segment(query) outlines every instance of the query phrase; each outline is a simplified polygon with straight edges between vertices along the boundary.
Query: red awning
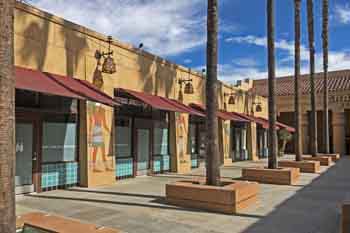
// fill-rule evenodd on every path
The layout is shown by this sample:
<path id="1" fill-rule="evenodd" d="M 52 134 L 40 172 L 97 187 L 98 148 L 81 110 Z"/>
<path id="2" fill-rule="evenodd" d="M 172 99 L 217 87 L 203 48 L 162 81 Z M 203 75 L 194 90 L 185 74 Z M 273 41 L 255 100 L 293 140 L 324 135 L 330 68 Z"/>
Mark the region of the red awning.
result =
<path id="1" fill-rule="evenodd" d="M 283 128 L 287 130 L 288 132 L 293 133 L 295 132 L 295 128 L 292 127 L 287 125 L 280 122 L 275 123 L 281 128 Z"/>
<path id="2" fill-rule="evenodd" d="M 117 88 L 117 92 L 127 94 L 153 107 L 154 108 L 166 111 L 178 112 L 183 113 L 187 113 L 193 115 L 197 115 L 202 116 L 202 113 L 199 112 L 183 104 L 176 100 L 166 98 L 145 93 L 121 88 Z"/>
<path id="3" fill-rule="evenodd" d="M 19 67 L 15 67 L 15 77 L 16 83 L 15 85 L 17 89 L 32 91 L 46 94 L 55 95 L 72 98 L 85 100 L 89 100 L 112 106 L 119 104 L 111 97 L 99 90 L 91 84 L 86 81 L 49 73 L 44 73 L 40 71 Z"/>
<path id="4" fill-rule="evenodd" d="M 247 120 L 234 115 L 228 112 L 220 110 L 217 111 L 217 116 L 222 119 L 225 120 L 231 120 L 233 121 L 245 123 L 248 122 Z M 203 106 L 198 104 L 192 103 L 189 105 L 194 108 L 199 110 L 200 111 L 204 114 L 205 114 L 206 110 L 207 109 Z"/>
<path id="5" fill-rule="evenodd" d="M 231 113 L 235 115 L 236 115 L 252 122 L 254 122 L 262 127 L 262 128 L 267 129 L 269 128 L 269 124 L 267 120 L 261 119 L 257 117 L 247 115 L 243 113 L 233 112 Z"/>
<path id="6" fill-rule="evenodd" d="M 45 73 L 47 76 L 49 78 L 55 82 L 63 86 L 63 87 L 84 97 L 88 100 L 95 102 L 101 103 L 107 105 L 112 106 L 121 105 L 111 97 L 106 94 L 98 89 L 88 82 L 84 80 L 81 80 L 65 76 L 57 75 L 58 74 Z"/>
<path id="7" fill-rule="evenodd" d="M 67 89 L 58 83 L 50 79 L 43 73 L 39 71 L 19 67 L 15 67 L 15 85 L 16 89 L 26 90 L 29 91 L 38 92 L 46 94 L 56 95 L 66 97 L 80 99 L 85 99 L 84 97 L 74 92 Z"/>
<path id="8" fill-rule="evenodd" d="M 206 115 L 199 111 L 197 111 L 197 110 L 186 105 L 178 101 L 172 99 L 168 99 L 164 98 L 165 100 L 166 101 L 167 101 L 176 106 L 183 109 L 188 113 L 192 115 L 194 115 L 198 116 L 203 117 Z"/>

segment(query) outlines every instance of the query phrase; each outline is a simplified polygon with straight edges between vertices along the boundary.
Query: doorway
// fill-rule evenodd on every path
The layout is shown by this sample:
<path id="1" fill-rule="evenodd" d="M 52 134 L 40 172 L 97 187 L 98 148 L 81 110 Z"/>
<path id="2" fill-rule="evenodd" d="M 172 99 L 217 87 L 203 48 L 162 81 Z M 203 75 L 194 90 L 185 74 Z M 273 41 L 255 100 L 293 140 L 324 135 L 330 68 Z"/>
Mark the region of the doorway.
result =
<path id="1" fill-rule="evenodd" d="M 35 174 L 36 174 L 38 158 L 37 141 L 37 125 L 35 121 L 18 121 L 15 126 L 16 132 L 16 143 L 15 147 L 16 155 L 16 171 L 15 176 L 16 194 L 20 194 L 29 193 L 37 191 L 37 181 Z"/>
<path id="2" fill-rule="evenodd" d="M 151 130 L 149 129 L 137 129 L 137 176 L 143 176 L 148 175 L 150 168 L 151 170 L 150 163 L 150 144 L 151 146 L 150 140 Z"/>

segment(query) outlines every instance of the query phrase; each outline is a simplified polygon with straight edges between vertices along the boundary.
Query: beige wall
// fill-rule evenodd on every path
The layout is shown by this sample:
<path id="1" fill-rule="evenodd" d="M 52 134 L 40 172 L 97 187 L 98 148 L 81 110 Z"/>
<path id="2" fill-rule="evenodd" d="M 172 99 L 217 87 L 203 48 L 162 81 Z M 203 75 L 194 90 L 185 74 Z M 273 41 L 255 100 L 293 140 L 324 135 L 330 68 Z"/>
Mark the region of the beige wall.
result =
<path id="1" fill-rule="evenodd" d="M 329 104 L 329 110 L 332 112 L 331 117 L 332 121 L 330 123 L 330 131 L 333 135 L 333 140 L 331 143 L 333 144 L 334 152 L 344 155 L 346 151 L 345 138 L 346 134 L 345 133 L 346 130 L 344 109 L 350 109 L 350 91 L 339 91 L 335 93 L 334 92 L 330 93 Z M 310 96 L 308 95 L 302 95 L 301 98 L 302 122 L 302 131 L 303 149 L 304 153 L 308 153 L 309 149 L 310 139 L 308 135 L 308 132 L 310 125 L 307 112 L 311 111 Z M 277 107 L 278 113 L 285 112 L 294 112 L 294 96 L 281 96 L 277 98 Z M 323 97 L 322 93 L 316 96 L 316 103 L 317 111 L 323 111 Z M 318 133 L 319 135 L 323 133 L 319 126 Z M 320 136 L 318 144 L 324 144 L 320 140 L 321 136 Z M 337 98 L 344 96 L 346 97 L 343 99 Z M 346 98 L 349 96 L 349 99 Z"/>
<path id="2" fill-rule="evenodd" d="M 92 82 L 97 65 L 95 54 L 97 50 L 107 51 L 108 47 L 106 36 L 85 28 L 21 3 L 17 3 L 15 14 L 15 65 L 58 74 L 71 76 Z M 111 47 L 118 71 L 113 75 L 103 74 L 104 84 L 102 91 L 113 97 L 115 88 L 125 88 L 180 100 L 185 104 L 192 103 L 205 104 L 205 78 L 199 73 L 190 70 L 186 68 L 169 62 L 159 57 L 134 48 L 127 44 L 114 40 Z M 93 149 L 89 143 L 89 135 L 93 129 L 90 119 L 93 115 L 88 106 L 82 105 L 81 110 L 86 113 L 81 115 L 81 135 L 87 135 L 80 138 L 80 147 L 81 167 L 88 169 L 81 172 L 83 185 L 90 186 L 114 182 L 114 173 L 108 170 L 114 169 L 113 157 L 109 158 L 110 169 L 105 168 L 105 172 L 91 175 L 91 157 L 93 153 Z M 252 87 L 252 82 L 243 82 L 237 88 L 218 82 L 219 94 L 219 108 L 237 112 L 252 113 L 253 102 L 261 102 L 263 112 L 254 114 L 266 117 L 267 103 L 265 98 L 258 97 L 254 100 L 246 95 L 246 91 Z M 113 153 L 113 128 L 114 118 L 113 109 L 106 106 L 99 106 L 103 110 L 106 123 L 110 130 L 103 133 L 106 155 Z M 174 148 L 176 167 L 172 169 L 183 172 L 188 172 L 188 165 L 184 161 L 190 160 L 188 155 L 180 156 L 180 148 Z M 192 79 L 195 92 L 192 96 L 182 93 L 178 84 L 179 79 Z M 224 105 L 229 100 L 224 98 L 224 93 L 230 93 L 232 88 L 238 94 L 236 104 L 231 106 Z M 173 142 L 177 144 L 180 139 L 179 132 L 175 132 Z M 100 149 L 97 153 L 98 161 L 104 160 Z M 175 122 L 171 125 L 176 129 L 178 123 Z M 188 120 L 188 115 L 183 117 Z"/>

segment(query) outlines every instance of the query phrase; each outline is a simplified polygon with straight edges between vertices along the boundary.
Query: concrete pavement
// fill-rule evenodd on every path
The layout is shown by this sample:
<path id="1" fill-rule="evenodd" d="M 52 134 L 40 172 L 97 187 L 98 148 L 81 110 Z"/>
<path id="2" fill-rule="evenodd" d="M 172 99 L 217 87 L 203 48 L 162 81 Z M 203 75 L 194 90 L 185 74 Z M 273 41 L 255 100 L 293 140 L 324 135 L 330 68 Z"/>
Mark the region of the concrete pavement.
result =
<path id="1" fill-rule="evenodd" d="M 191 179 L 191 176 L 181 176 L 169 174 L 152 177 L 142 177 L 121 181 L 112 186 L 95 189 L 74 188 L 67 190 L 60 190 L 24 196 L 17 201 L 17 214 L 38 210 L 57 214 L 100 225 L 117 228 L 126 232 L 135 233 L 157 232 L 178 233 L 197 232 L 210 233 L 222 233 L 227 232 L 238 233 L 328 233 L 339 232 L 341 203 L 345 200 L 350 200 L 350 183 L 348 179 L 350 167 L 350 158 L 344 157 L 337 164 L 327 169 L 323 168 L 323 174 L 309 174 L 303 173 L 300 182 L 294 186 L 285 186 L 262 184 L 259 203 L 235 215 L 225 215 L 167 205 L 164 201 L 165 184 L 184 178 Z M 238 162 L 231 166 L 222 169 L 222 176 L 235 178 L 240 176 L 241 167 L 265 165 L 266 161 L 258 162 Z M 204 168 L 200 168 L 193 171 L 192 175 L 196 176 L 205 174 Z"/>

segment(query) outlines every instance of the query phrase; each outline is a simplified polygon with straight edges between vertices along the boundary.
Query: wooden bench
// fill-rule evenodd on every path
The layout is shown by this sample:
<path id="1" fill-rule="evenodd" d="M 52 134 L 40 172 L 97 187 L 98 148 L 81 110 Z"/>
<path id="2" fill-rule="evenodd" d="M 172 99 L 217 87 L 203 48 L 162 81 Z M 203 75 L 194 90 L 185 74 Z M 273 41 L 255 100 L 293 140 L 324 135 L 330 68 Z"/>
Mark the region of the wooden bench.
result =
<path id="1" fill-rule="evenodd" d="M 44 213 L 35 212 L 29 213 L 21 216 L 17 216 L 16 221 L 16 226 L 17 230 L 22 229 L 25 227 L 33 227 L 44 231 L 62 233 L 119 233 L 120 231 L 114 229 L 103 227 L 99 227 L 93 224 L 84 223 L 74 220 L 54 215 Z"/>

